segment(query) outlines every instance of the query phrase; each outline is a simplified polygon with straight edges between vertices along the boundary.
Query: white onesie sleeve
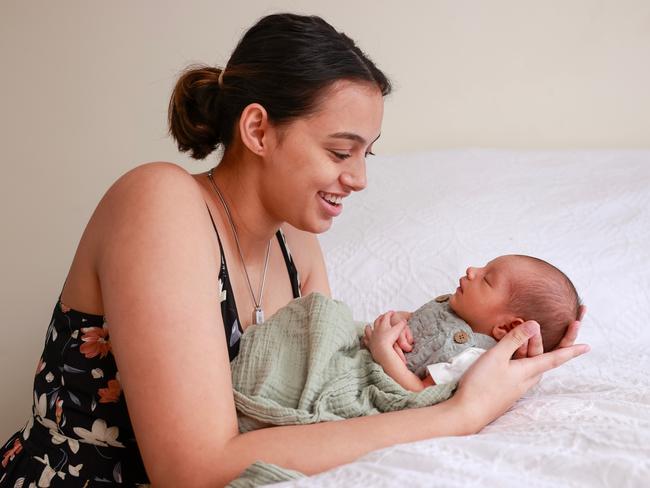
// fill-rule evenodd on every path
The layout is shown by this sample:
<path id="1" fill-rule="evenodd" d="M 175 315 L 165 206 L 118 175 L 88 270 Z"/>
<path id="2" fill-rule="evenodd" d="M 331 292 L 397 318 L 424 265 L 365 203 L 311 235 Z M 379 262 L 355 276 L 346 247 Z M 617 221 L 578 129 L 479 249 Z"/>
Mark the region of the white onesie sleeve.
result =
<path id="1" fill-rule="evenodd" d="M 476 347 L 471 347 L 453 357 L 447 362 L 435 363 L 427 366 L 428 372 L 436 384 L 440 384 L 453 383 L 458 381 L 469 367 L 487 350 Z"/>

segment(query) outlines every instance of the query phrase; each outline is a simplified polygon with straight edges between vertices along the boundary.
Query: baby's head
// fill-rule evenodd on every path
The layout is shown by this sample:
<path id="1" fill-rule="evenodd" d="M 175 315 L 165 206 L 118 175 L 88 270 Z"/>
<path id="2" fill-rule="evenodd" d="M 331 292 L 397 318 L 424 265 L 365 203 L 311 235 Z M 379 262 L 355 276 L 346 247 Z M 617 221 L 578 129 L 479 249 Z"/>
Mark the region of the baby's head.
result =
<path id="1" fill-rule="evenodd" d="M 572 321 L 577 320 L 580 300 L 574 286 L 567 276 L 554 266 L 538 258 L 519 255 L 499 256 L 481 268 L 469 267 L 459 281 L 459 286 L 449 301 L 450 308 L 476 332 L 485 334 L 499 340 L 513 328 L 529 319 L 539 322 L 545 351 L 555 348 L 564 335 L 567 327 Z"/>

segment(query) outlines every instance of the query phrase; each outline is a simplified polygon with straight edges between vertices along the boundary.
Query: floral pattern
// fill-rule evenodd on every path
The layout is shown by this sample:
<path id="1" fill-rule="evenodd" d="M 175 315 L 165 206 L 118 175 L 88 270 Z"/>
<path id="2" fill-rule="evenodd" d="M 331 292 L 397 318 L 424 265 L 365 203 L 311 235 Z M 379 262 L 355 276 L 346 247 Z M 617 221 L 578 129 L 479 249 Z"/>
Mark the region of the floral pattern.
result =
<path id="1" fill-rule="evenodd" d="M 35 372 L 32 414 L 25 426 L 0 447 L 0 488 L 90 487 L 117 484 L 132 486 L 145 486 L 149 483 L 128 416 L 127 407 L 110 343 L 110 328 L 102 316 L 84 313 L 70 308 L 58 300 L 47 330 L 43 352 L 38 361 Z M 223 251 L 216 299 L 220 304 L 231 361 L 238 353 L 241 330 Z M 282 234 L 278 232 L 278 240 L 284 254 L 295 298 L 300 295 L 298 275 Z"/>
<path id="2" fill-rule="evenodd" d="M 85 327 L 80 329 L 83 335 L 81 339 L 84 343 L 80 346 L 79 350 L 86 358 L 90 359 L 99 355 L 103 359 L 110 351 L 110 343 L 108 339 L 108 332 L 105 322 L 102 327 Z"/>
<path id="3" fill-rule="evenodd" d="M 38 361 L 35 373 L 32 415 L 23 429 L 12 436 L 0 451 L 0 487 L 77 487 L 113 484 L 144 484 L 148 482 L 128 416 L 111 347 L 109 329 L 102 316 L 78 312 L 59 302 L 55 307 L 46 335 L 44 350 Z"/>

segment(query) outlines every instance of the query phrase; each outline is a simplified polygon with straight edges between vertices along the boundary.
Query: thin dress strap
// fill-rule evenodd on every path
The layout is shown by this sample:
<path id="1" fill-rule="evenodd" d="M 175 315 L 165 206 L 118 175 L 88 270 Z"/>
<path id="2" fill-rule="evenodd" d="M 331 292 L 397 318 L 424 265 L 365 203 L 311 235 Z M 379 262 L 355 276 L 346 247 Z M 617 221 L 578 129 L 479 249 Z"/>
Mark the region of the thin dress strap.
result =
<path id="1" fill-rule="evenodd" d="M 209 208 L 206 202 L 206 207 L 218 240 L 221 256 L 219 273 L 218 277 L 219 297 L 221 308 L 222 317 L 229 353 L 229 358 L 231 362 L 237 355 L 239 351 L 240 339 L 243 333 L 240 323 L 234 295 L 230 281 L 224 252 L 217 228 Z"/>
<path id="2" fill-rule="evenodd" d="M 239 351 L 239 343 L 243 331 L 238 313 L 234 295 L 230 281 L 223 248 L 216 225 L 207 203 L 206 205 L 219 245 L 221 257 L 219 276 L 219 294 L 221 302 L 221 308 L 227 342 L 229 349 L 229 356 L 231 361 L 236 357 Z M 284 233 L 279 229 L 276 234 L 277 239 L 286 264 L 294 298 L 299 298 L 301 295 L 301 287 L 299 274 L 288 247 Z"/>
<path id="3" fill-rule="evenodd" d="M 299 274 L 292 257 L 287 244 L 285 235 L 281 229 L 279 229 L 276 234 L 279 244 L 281 250 L 287 267 L 292 288 L 293 297 L 298 299 L 301 295 L 301 286 Z"/>

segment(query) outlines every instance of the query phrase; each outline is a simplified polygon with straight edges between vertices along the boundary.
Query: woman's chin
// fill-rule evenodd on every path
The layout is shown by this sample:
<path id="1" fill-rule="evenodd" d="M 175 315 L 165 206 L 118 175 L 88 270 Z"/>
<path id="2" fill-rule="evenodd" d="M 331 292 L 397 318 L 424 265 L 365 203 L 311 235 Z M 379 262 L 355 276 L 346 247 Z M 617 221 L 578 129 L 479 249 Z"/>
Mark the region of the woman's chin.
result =
<path id="1" fill-rule="evenodd" d="M 315 234 L 319 234 L 323 233 L 327 231 L 331 228 L 333 221 L 333 219 L 329 219 L 325 220 L 321 220 L 315 225 L 313 230 L 309 231 Z"/>
<path id="2" fill-rule="evenodd" d="M 331 228 L 333 220 L 332 218 L 325 219 L 323 218 L 319 218 L 317 219 L 301 222 L 298 224 L 294 224 L 290 222 L 288 223 L 290 224 L 298 229 L 303 231 L 308 232 L 315 234 L 320 234 L 325 232 Z"/>

